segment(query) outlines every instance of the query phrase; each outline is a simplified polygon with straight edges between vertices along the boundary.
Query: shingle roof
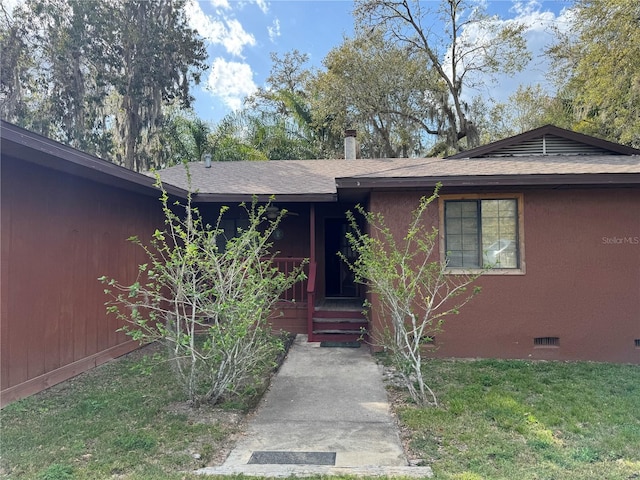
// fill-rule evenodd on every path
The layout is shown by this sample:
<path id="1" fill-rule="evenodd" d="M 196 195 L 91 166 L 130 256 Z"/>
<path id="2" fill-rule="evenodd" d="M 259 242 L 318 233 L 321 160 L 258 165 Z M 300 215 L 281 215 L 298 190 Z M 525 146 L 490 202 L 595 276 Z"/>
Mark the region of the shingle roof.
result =
<path id="1" fill-rule="evenodd" d="M 543 184 L 546 178 L 553 176 L 558 181 L 564 176 L 632 175 L 635 183 L 640 182 L 640 156 L 613 155 L 593 156 L 577 156 L 547 156 L 458 159 L 425 158 L 417 159 L 297 160 L 256 162 L 214 162 L 209 169 L 202 163 L 193 163 L 189 166 L 192 179 L 192 189 L 202 194 L 225 195 L 311 195 L 328 196 L 335 195 L 339 186 L 356 187 L 363 183 L 371 184 L 381 180 L 386 184 L 395 181 L 400 185 L 408 180 L 423 181 L 426 185 L 440 181 L 444 183 L 473 181 L 474 184 L 491 184 L 500 179 L 509 179 L 515 185 L 520 178 L 523 184 L 530 184 L 533 177 Z M 181 188 L 188 188 L 184 166 L 175 166 L 159 172 L 163 181 Z"/>
<path id="2" fill-rule="evenodd" d="M 245 199 L 254 195 L 264 196 L 277 195 L 279 200 L 302 201 L 333 201 L 340 189 L 429 187 L 440 181 L 446 186 L 540 185 L 561 184 L 596 185 L 617 184 L 640 185 L 640 155 L 614 155 L 582 155 L 502 157 L 459 159 L 452 158 L 325 160 L 298 160 L 255 162 L 215 162 L 207 169 L 202 162 L 189 164 L 192 181 L 191 187 L 202 201 Z M 157 195 L 157 189 L 149 176 L 134 172 L 2 121 L 0 127 L 2 154 L 95 181 L 151 195 Z M 171 194 L 184 198 L 189 187 L 184 167 L 180 165 L 160 171 L 161 178 Z"/>

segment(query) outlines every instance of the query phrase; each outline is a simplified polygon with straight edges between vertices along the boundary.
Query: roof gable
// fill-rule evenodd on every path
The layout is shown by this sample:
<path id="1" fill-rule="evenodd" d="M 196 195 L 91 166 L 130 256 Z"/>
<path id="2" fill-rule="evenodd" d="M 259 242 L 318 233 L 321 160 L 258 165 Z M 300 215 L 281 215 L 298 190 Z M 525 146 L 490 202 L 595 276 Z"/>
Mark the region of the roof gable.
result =
<path id="1" fill-rule="evenodd" d="M 470 150 L 453 155 L 447 158 L 476 158 L 522 156 L 567 155 L 640 155 L 640 150 L 564 129 L 551 125 L 547 125 L 542 127 Z"/>

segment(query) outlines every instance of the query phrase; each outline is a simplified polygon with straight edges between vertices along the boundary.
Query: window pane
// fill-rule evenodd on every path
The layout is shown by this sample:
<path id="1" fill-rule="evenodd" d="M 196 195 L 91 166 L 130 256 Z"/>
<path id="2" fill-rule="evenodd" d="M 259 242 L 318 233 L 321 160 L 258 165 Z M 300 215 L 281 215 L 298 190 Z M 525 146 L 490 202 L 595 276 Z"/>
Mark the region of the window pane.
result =
<path id="1" fill-rule="evenodd" d="M 446 219 L 452 218 L 460 218 L 462 215 L 462 202 L 454 201 L 450 201 L 445 203 L 445 215 Z"/>
<path id="2" fill-rule="evenodd" d="M 484 200 L 480 203 L 482 203 L 482 211 L 483 219 L 486 217 L 499 217 L 499 200 Z"/>
<path id="3" fill-rule="evenodd" d="M 457 202 L 461 205 L 462 211 L 462 216 L 465 217 L 473 217 L 473 218 L 477 217 L 477 202 L 475 201 L 460 201 L 462 202 Z"/>
<path id="4" fill-rule="evenodd" d="M 445 220 L 446 256 L 449 267 L 461 267 L 468 268 L 479 267 L 479 203 L 475 201 L 449 201 L 445 202 Z"/>
<path id="5" fill-rule="evenodd" d="M 450 267 L 461 267 L 463 263 L 463 260 L 462 251 L 448 251 L 447 254 L 447 266 Z"/>
<path id="6" fill-rule="evenodd" d="M 501 218 L 510 217 L 516 217 L 517 207 L 517 201 L 514 199 L 509 199 L 505 200 L 498 200 L 499 208 L 499 215 Z"/>
<path id="7" fill-rule="evenodd" d="M 445 226 L 445 231 L 448 236 L 450 234 L 459 235 L 462 233 L 462 222 L 459 216 L 456 218 L 447 218 Z"/>
<path id="8" fill-rule="evenodd" d="M 463 262 L 462 267 L 469 268 L 475 268 L 479 267 L 478 260 L 478 254 L 477 250 L 475 251 L 464 251 L 463 254 Z"/>
<path id="9" fill-rule="evenodd" d="M 448 235 L 447 238 L 447 244 L 448 250 L 452 251 L 457 250 L 462 250 L 462 236 L 460 235 Z"/>
<path id="10" fill-rule="evenodd" d="M 517 235 L 517 199 L 508 199 L 506 200 L 481 200 L 482 238 L 483 261 L 484 267 L 497 268 L 518 268 Z"/>
<path id="11" fill-rule="evenodd" d="M 462 218 L 462 234 L 464 235 L 477 236 L 478 230 L 478 219 L 475 217 L 471 218 Z"/>
<path id="12" fill-rule="evenodd" d="M 472 251 L 477 252 L 478 250 L 478 241 L 477 236 L 462 236 L 462 249 L 466 251 Z"/>
<path id="13" fill-rule="evenodd" d="M 482 229 L 483 247 L 498 240 L 500 236 L 500 224 L 498 218 L 486 218 L 483 214 L 482 221 Z"/>

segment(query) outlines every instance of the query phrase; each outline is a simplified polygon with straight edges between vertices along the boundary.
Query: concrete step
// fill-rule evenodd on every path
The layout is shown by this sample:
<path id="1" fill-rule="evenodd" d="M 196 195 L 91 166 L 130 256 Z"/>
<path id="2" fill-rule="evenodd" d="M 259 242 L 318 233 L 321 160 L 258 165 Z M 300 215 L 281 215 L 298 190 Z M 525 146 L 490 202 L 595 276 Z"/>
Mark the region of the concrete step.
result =
<path id="1" fill-rule="evenodd" d="M 347 335 L 354 334 L 358 334 L 358 335 L 363 333 L 361 330 L 357 329 L 353 330 L 339 329 L 320 329 L 318 330 L 314 329 L 313 333 L 315 334 L 313 335 L 332 334 L 342 334 Z"/>
<path id="2" fill-rule="evenodd" d="M 365 319 L 361 311 L 347 311 L 339 310 L 341 311 L 333 310 L 315 310 L 313 316 L 315 318 L 346 318 Z"/>
<path id="3" fill-rule="evenodd" d="M 363 336 L 360 332 L 354 333 L 317 333 L 313 332 L 313 342 L 354 342 L 362 340 L 367 341 L 368 337 L 367 334 Z"/>

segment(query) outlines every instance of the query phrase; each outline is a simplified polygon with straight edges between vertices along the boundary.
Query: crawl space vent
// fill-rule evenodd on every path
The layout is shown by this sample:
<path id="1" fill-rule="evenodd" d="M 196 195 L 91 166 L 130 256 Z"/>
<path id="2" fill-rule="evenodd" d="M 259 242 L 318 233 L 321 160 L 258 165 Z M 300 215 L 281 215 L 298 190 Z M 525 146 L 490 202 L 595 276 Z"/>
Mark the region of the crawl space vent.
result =
<path id="1" fill-rule="evenodd" d="M 559 346 L 559 337 L 537 337 L 535 338 L 534 339 L 534 346 L 538 347 L 539 346 Z"/>

